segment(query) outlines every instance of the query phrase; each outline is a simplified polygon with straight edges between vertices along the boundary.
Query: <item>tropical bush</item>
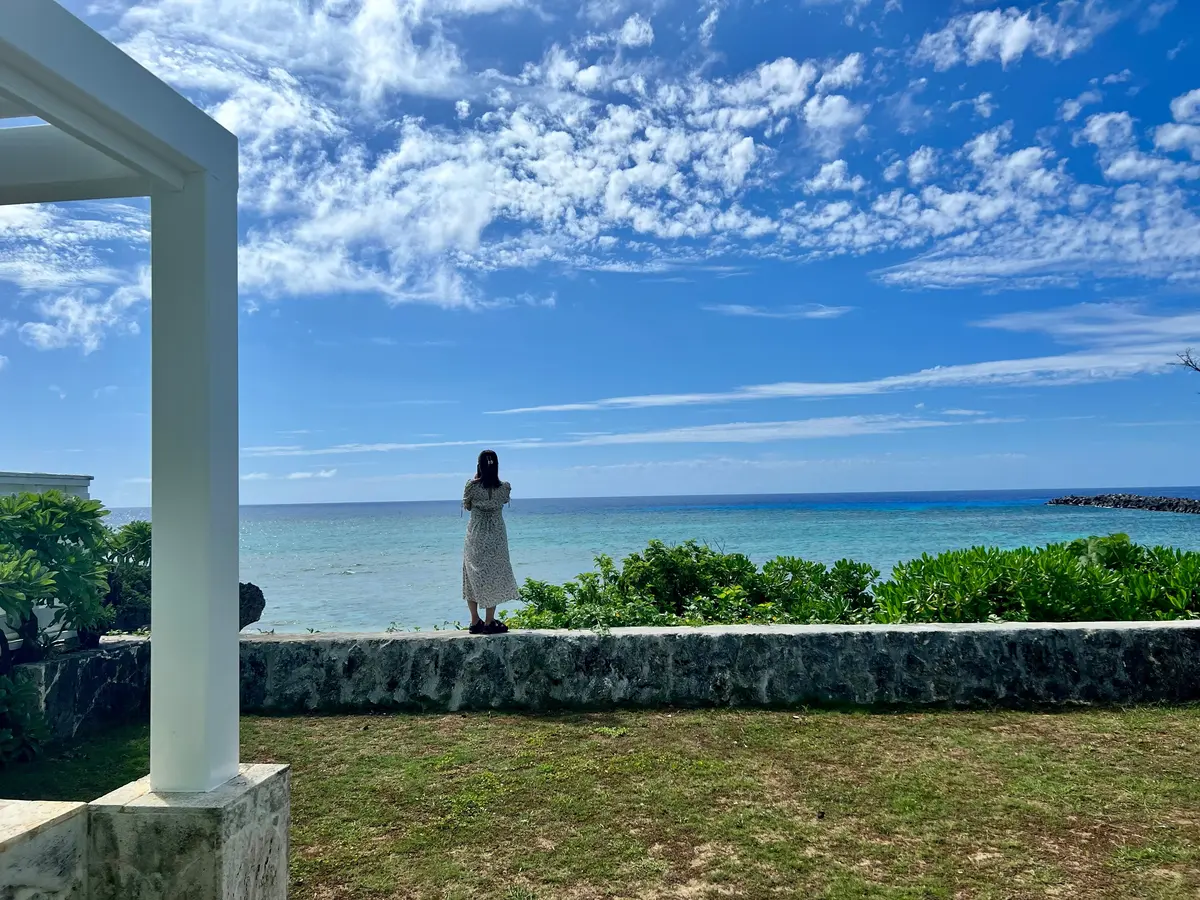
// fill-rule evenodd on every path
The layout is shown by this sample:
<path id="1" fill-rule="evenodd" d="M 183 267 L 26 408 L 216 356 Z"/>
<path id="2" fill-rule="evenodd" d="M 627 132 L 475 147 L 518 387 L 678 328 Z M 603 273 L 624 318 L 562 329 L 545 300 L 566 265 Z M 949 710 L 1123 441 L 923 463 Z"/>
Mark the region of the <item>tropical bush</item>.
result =
<path id="1" fill-rule="evenodd" d="M 123 632 L 134 632 L 149 626 L 151 593 L 151 524 L 147 521 L 133 521 L 111 533 L 108 545 L 109 570 L 107 574 L 108 590 L 102 602 L 112 611 L 114 629 Z"/>
<path id="2" fill-rule="evenodd" d="M 102 524 L 107 512 L 100 503 L 53 491 L 37 494 L 22 494 L 12 497 L 0 497 L 0 565 L 12 580 L 9 590 L 0 590 L 0 614 L 13 624 L 23 643 L 16 661 L 39 659 L 47 649 L 31 607 L 36 603 L 54 600 L 61 606 L 51 626 L 65 625 L 85 635 L 100 635 L 112 617 L 101 602 L 108 589 L 105 557 L 110 531 Z M 7 641 L 0 649 L 7 655 Z"/>
<path id="3" fill-rule="evenodd" d="M 671 547 L 656 540 L 618 565 L 608 556 L 597 557 L 595 570 L 561 586 L 528 579 L 521 592 L 524 606 L 506 619 L 524 628 L 604 628 L 639 625 L 874 623 L 1149 620 L 1200 617 L 1200 553 L 1137 545 L 1123 534 L 1013 550 L 980 547 L 950 551 L 897 564 L 886 581 L 869 565 L 845 559 L 831 565 L 790 557 L 778 557 L 759 568 L 744 554 L 726 554 L 692 541 Z"/>
<path id="4" fill-rule="evenodd" d="M 112 531 L 102 522 L 108 511 L 98 502 L 52 492 L 0 498 L 0 623 L 7 621 L 22 641 L 15 652 L 0 628 L 0 765 L 33 757 L 42 744 L 45 732 L 32 686 L 13 677 L 14 665 L 43 658 L 52 648 L 52 635 L 63 629 L 76 630 L 82 647 L 94 646 L 108 629 L 131 632 L 147 628 L 150 623 L 151 573 L 151 524 L 137 520 Z M 241 628 L 260 617 L 266 603 L 261 590 L 250 583 L 240 585 Z M 49 626 L 35 614 L 36 607 L 60 606 Z"/>

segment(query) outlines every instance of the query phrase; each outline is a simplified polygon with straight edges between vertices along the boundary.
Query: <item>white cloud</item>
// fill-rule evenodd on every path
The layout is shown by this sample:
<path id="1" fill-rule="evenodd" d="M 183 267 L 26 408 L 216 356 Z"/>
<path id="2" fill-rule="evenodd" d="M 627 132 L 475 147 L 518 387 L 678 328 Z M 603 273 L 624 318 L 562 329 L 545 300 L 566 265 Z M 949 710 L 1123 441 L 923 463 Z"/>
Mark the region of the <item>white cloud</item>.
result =
<path id="1" fill-rule="evenodd" d="M 286 476 L 286 480 L 304 480 L 316 478 L 319 479 L 329 479 L 337 475 L 337 469 L 327 469 L 329 470 L 305 471 L 300 471 L 291 473 Z"/>
<path id="2" fill-rule="evenodd" d="M 650 22 L 642 16 L 635 13 L 624 22 L 618 34 L 618 43 L 626 47 L 648 47 L 654 42 L 654 32 Z"/>
<path id="3" fill-rule="evenodd" d="M 781 421 L 728 423 L 598 435 L 573 441 L 557 443 L 553 446 L 609 446 L 622 445 L 696 443 L 760 443 L 787 440 L 805 440 L 882 434 L 949 426 L 952 422 L 894 415 L 850 416 Z"/>
<path id="4" fill-rule="evenodd" d="M 1106 85 L 1119 84 L 1127 82 L 1132 78 L 1132 72 L 1127 68 L 1120 72 L 1111 74 L 1102 78 L 1102 83 Z"/>
<path id="5" fill-rule="evenodd" d="M 921 185 L 932 179 L 937 170 L 937 151 L 927 146 L 922 146 L 909 157 L 906 164 L 909 180 L 915 185 Z"/>
<path id="6" fill-rule="evenodd" d="M 901 415 L 852 415 L 791 420 L 752 422 L 745 421 L 626 432 L 597 432 L 559 440 L 521 439 L 486 443 L 491 446 L 512 450 L 527 450 L 659 444 L 722 444 L 729 443 L 752 444 L 780 441 L 810 440 L 896 433 L 914 430 L 960 426 L 969 420 L 971 424 L 995 424 L 1012 420 L 977 418 L 968 420 L 961 417 L 942 419 Z M 410 444 L 359 444 L 307 449 L 295 455 L 326 456 L 354 453 L 387 453 L 444 446 L 434 442 Z M 286 478 L 311 478 L 315 473 L 297 472 Z M 481 442 L 460 442 L 464 445 L 481 446 Z M 324 473 L 316 473 L 316 477 L 326 477 Z"/>
<path id="7" fill-rule="evenodd" d="M 1070 122 L 1077 118 L 1084 107 L 1098 103 L 1103 99 L 1103 94 L 1096 90 L 1090 90 L 1082 93 L 1077 98 L 1065 100 L 1060 107 L 1060 115 L 1064 121 Z"/>
<path id="8" fill-rule="evenodd" d="M 1158 127 L 1155 133 L 1155 144 L 1158 149 L 1169 152 L 1186 150 L 1194 160 L 1200 160 L 1200 125 L 1188 124 L 1165 124 Z"/>
<path id="9" fill-rule="evenodd" d="M 1200 88 L 1174 98 L 1170 105 L 1174 123 L 1163 124 L 1155 130 L 1154 143 L 1158 149 L 1168 152 L 1187 150 L 1194 160 L 1200 160 L 1200 123 L 1200 103 Z"/>
<path id="10" fill-rule="evenodd" d="M 780 399 L 815 399 L 874 395 L 908 390 L 941 388 L 1068 385 L 1130 377 L 1134 375 L 1165 371 L 1170 366 L 1170 347 L 1164 345 L 1051 356 L 932 367 L 915 373 L 856 382 L 785 382 L 750 386 L 725 392 L 680 394 L 643 395 L 502 410 L 497 413 L 564 412 L 659 408 Z"/>
<path id="11" fill-rule="evenodd" d="M 822 165 L 817 174 L 806 182 L 805 190 L 811 193 L 836 192 L 845 191 L 854 192 L 862 190 L 866 187 L 867 182 L 861 175 L 849 176 L 847 162 L 840 159 L 835 161 Z"/>
<path id="12" fill-rule="evenodd" d="M 734 304 L 706 306 L 704 310 L 728 316 L 775 319 L 828 319 L 841 317 L 855 308 L 848 306 L 827 306 L 820 304 L 809 304 L 801 306 L 789 306 L 774 308 Z"/>
<path id="13" fill-rule="evenodd" d="M 924 34 L 915 54 L 915 62 L 932 64 L 940 72 L 960 64 L 975 65 L 987 61 L 999 61 L 1003 67 L 1020 60 L 1027 51 L 1045 59 L 1066 59 L 1090 47 L 1096 36 L 1111 27 L 1120 18 L 1095 0 L 1080 4 L 1062 4 L 1059 8 L 1059 18 L 1055 19 L 1038 10 L 1023 11 L 1015 7 L 961 14 L 950 19 L 944 29 Z"/>
<path id="14" fill-rule="evenodd" d="M 1173 99 L 1170 105 L 1172 115 L 1176 122 L 1200 122 L 1200 89 L 1195 89 Z"/>
<path id="15" fill-rule="evenodd" d="M 996 109 L 996 105 L 993 101 L 993 95 L 989 92 L 984 92 L 975 97 L 972 102 L 976 114 L 985 119 L 989 118 Z"/>
<path id="16" fill-rule="evenodd" d="M 1083 303 L 1074 306 L 1043 311 L 1012 313 L 993 317 L 978 323 L 984 327 L 1016 332 L 1029 332 L 1045 334 L 1066 343 L 1083 344 L 1099 347 L 1124 347 L 1140 345 L 1170 344 L 1174 340 L 1184 341 L 1200 339 L 1200 310 L 1170 315 L 1151 315 L 1134 303 Z"/>
<path id="17" fill-rule="evenodd" d="M 865 69 L 865 57 L 860 53 L 851 53 L 841 60 L 828 67 L 817 83 L 816 90 L 820 93 L 827 93 L 855 87 L 862 82 Z"/>
<path id="18" fill-rule="evenodd" d="M 783 399 L 811 399 L 865 396 L 915 390 L 973 387 L 1062 386 L 1119 379 L 1168 371 L 1181 344 L 1200 339 L 1200 311 L 1155 316 L 1126 305 L 1082 305 L 1064 309 L 997 316 L 979 323 L 984 328 L 1041 333 L 1087 349 L 1058 355 L 931 367 L 914 373 L 850 382 L 784 382 L 749 386 L 723 392 L 639 395 L 502 410 L 498 414 L 566 412 L 662 408 Z M 963 410 L 946 415 L 966 415 Z"/>
<path id="19" fill-rule="evenodd" d="M 241 212 L 246 231 L 239 261 L 243 297 L 251 305 L 292 296 L 374 295 L 387 301 L 479 310 L 526 300 L 496 301 L 483 284 L 492 272 L 538 268 L 674 273 L 739 256 L 791 261 L 888 253 L 900 262 L 874 274 L 884 284 L 908 288 L 1069 285 L 1104 276 L 1200 282 L 1200 228 L 1190 183 L 1195 167 L 1166 153 L 1200 154 L 1196 91 L 1175 99 L 1175 120 L 1151 130 L 1153 153 L 1132 116 L 1087 121 L 1077 139 L 1094 144 L 1104 182 L 1090 184 L 1044 133 L 1030 146 L 1015 145 L 1011 126 L 988 129 L 958 149 L 892 140 L 882 183 L 873 172 L 883 105 L 914 131 L 928 124 L 939 103 L 912 100 L 930 81 L 907 81 L 907 111 L 880 94 L 890 63 L 858 53 L 819 59 L 780 58 L 720 77 L 705 63 L 654 60 L 621 48 L 654 32 L 647 18 L 623 0 L 589 4 L 583 15 L 603 25 L 585 39 L 555 44 L 522 69 L 472 71 L 451 38 L 462 18 L 527 7 L 523 0 L 323 0 L 297 5 L 285 0 L 138 0 L 113 32 L 128 50 L 239 133 L 242 152 Z M 0 279 L 22 291 L 21 338 L 37 347 L 97 349 L 106 335 L 135 329 L 145 306 L 117 250 L 131 246 L 142 261 L 149 231 L 146 209 L 128 204 L 0 208 Z M 1028 53 L 1059 60 L 1079 52 L 1115 19 L 1102 2 L 1021 11 L 1015 8 L 970 12 L 925 37 L 917 56 L 938 66 L 994 60 L 1010 65 Z M 726 4 L 707 0 L 685 27 L 706 23 L 708 39 Z M 958 101 L 986 119 L 997 108 L 990 93 Z"/>
<path id="20" fill-rule="evenodd" d="M 1139 23 L 1139 30 L 1143 32 L 1151 31 L 1159 26 L 1163 18 L 1177 6 L 1177 0 L 1156 0 L 1149 4 Z"/>
<path id="21" fill-rule="evenodd" d="M 1116 182 L 1139 181 L 1154 181 L 1169 183 L 1200 178 L 1200 166 L 1184 164 L 1164 157 L 1144 153 L 1137 148 L 1133 119 L 1126 113 L 1107 113 L 1090 117 L 1079 135 L 1080 140 L 1097 146 L 1097 156 L 1106 178 Z M 1160 149 L 1177 149 L 1188 146 L 1192 134 L 1184 130 L 1190 126 L 1170 125 L 1157 128 L 1155 142 Z"/>
<path id="22" fill-rule="evenodd" d="M 88 355 L 99 348 L 105 335 L 112 330 L 135 334 L 140 330 L 134 314 L 139 307 L 149 299 L 149 269 L 142 269 L 136 283 L 124 285 L 108 293 L 94 288 L 82 288 L 43 298 L 37 302 L 37 310 L 43 321 L 27 322 L 19 327 L 19 333 L 24 341 L 37 349 L 46 350 L 78 346 Z"/>
<path id="23" fill-rule="evenodd" d="M 700 11 L 704 13 L 704 18 L 699 28 L 699 36 L 701 44 L 706 47 L 710 45 L 715 35 L 716 26 L 720 15 L 726 4 L 727 0 L 703 0 Z"/>

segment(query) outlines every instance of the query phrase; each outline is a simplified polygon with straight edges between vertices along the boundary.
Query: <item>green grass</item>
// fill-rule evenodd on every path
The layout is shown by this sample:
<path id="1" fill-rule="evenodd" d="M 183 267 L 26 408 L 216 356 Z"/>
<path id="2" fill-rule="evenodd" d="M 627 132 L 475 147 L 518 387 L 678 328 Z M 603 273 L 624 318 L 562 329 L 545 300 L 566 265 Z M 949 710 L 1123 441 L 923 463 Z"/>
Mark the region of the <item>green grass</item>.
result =
<path id="1" fill-rule="evenodd" d="M 777 711 L 627 712 L 548 716 L 468 714 L 243 720 L 243 759 L 290 762 L 293 766 L 292 897 L 298 900 L 393 898 L 532 900 L 603 898 L 760 898 L 1008 900 L 1015 898 L 1196 898 L 1200 892 L 1200 707 L 1061 713 L 864 713 Z M 30 765 L 0 772 L 0 796 L 90 800 L 146 772 L 149 751 L 145 728 L 127 728 Z"/>

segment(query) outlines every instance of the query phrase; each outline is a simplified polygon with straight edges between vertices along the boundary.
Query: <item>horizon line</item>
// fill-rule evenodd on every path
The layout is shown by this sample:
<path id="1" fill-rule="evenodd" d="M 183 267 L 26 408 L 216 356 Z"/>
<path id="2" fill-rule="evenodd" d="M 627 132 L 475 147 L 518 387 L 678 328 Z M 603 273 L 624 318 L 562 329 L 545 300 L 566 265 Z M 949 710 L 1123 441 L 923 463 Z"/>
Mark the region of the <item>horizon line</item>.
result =
<path id="1" fill-rule="evenodd" d="M 597 495 L 518 498 L 518 502 L 536 502 L 578 500 L 660 500 L 811 497 L 903 495 L 972 494 L 1013 494 L 1026 493 L 1066 495 L 1072 492 L 1078 492 L 1098 494 L 1115 492 L 1155 490 L 1164 491 L 1200 491 L 1200 485 L 1125 485 L 1102 487 L 1010 488 L 906 490 L 844 491 L 763 493 L 718 493 L 639 495 Z M 424 500 L 385 500 L 305 501 L 281 503 L 239 503 L 239 509 L 320 506 L 360 506 L 428 503 L 460 503 L 453 498 Z M 131 510 L 152 509 L 152 506 L 111 506 L 108 510 Z"/>

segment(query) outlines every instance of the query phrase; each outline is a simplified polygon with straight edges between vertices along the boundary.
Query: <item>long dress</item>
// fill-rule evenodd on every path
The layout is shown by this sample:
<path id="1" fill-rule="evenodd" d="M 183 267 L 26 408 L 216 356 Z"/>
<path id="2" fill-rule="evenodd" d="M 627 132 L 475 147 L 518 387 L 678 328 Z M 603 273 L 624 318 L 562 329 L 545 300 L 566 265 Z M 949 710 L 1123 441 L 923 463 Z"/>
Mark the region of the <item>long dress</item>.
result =
<path id="1" fill-rule="evenodd" d="M 464 545 L 463 578 L 463 596 L 466 601 L 477 603 L 479 607 L 487 609 L 518 598 L 519 592 L 510 561 L 507 533 L 502 511 L 511 498 L 511 485 L 504 481 L 499 488 L 489 489 L 472 479 L 464 488 L 463 507 L 471 512 Z"/>

